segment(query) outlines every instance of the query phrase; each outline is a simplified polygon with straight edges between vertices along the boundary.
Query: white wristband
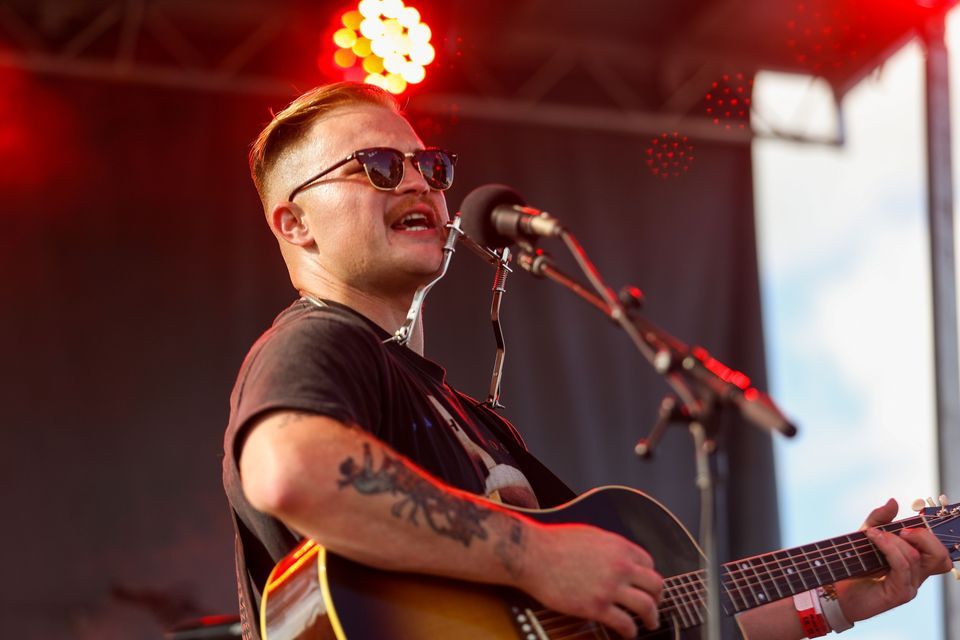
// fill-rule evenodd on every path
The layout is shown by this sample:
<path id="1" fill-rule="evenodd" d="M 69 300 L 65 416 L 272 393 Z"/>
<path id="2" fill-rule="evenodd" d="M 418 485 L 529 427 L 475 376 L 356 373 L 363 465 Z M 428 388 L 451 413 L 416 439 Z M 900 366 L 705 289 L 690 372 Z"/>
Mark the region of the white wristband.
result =
<path id="1" fill-rule="evenodd" d="M 846 618 L 840 606 L 836 590 L 833 585 L 826 585 L 818 588 L 817 593 L 820 602 L 823 615 L 831 628 L 836 633 L 840 633 L 853 627 L 855 625 Z"/>

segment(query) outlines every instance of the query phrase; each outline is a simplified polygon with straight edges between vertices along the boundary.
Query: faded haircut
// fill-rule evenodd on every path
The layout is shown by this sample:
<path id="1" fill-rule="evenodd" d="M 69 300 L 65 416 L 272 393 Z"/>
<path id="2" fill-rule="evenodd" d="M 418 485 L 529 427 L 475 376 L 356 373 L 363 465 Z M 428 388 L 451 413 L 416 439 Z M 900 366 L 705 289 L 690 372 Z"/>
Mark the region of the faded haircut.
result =
<path id="1" fill-rule="evenodd" d="M 341 82 L 316 87 L 299 96 L 281 111 L 275 114 L 253 143 L 249 155 L 249 165 L 253 181 L 263 203 L 267 206 L 266 184 L 281 155 L 299 140 L 314 123 L 333 110 L 344 106 L 370 104 L 387 108 L 400 113 L 399 105 L 393 95 L 373 85 L 351 82 Z"/>

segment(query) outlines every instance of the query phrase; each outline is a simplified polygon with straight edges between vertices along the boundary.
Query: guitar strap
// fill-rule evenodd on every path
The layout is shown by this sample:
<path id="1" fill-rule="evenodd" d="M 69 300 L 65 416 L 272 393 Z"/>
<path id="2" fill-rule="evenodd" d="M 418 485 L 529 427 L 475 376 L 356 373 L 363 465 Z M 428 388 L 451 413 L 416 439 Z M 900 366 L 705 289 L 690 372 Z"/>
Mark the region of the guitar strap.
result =
<path id="1" fill-rule="evenodd" d="M 462 402 L 475 406 L 486 415 L 485 424 L 507 449 L 531 484 L 541 508 L 551 508 L 567 502 L 578 495 L 532 454 L 530 453 L 518 431 L 498 414 L 485 404 L 479 403 L 454 388 L 454 392 Z"/>
<path id="2" fill-rule="evenodd" d="M 259 610 L 261 596 L 257 579 L 245 561 L 244 550 L 248 544 L 259 544 L 259 541 L 254 540 L 236 513 L 231 508 L 231 516 L 233 521 L 235 533 L 235 567 L 237 582 L 238 599 L 241 628 L 241 636 L 243 640 L 252 640 L 259 636 Z M 251 560 L 254 554 L 250 554 Z"/>

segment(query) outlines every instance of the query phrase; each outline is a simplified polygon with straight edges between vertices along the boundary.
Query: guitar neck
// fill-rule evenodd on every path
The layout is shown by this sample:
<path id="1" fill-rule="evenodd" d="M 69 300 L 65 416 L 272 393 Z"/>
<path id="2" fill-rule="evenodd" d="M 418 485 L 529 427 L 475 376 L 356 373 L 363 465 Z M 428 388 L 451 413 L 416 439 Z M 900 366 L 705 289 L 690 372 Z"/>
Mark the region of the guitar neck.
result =
<path id="1" fill-rule="evenodd" d="M 722 607 L 729 616 L 827 584 L 849 578 L 867 575 L 887 568 L 888 564 L 883 555 L 862 531 L 811 544 L 764 554 L 724 564 L 722 582 Z M 661 613 L 676 618 L 685 629 L 703 623 L 706 583 L 704 571 L 697 571 L 666 578 Z M 905 528 L 923 526 L 924 518 L 918 516 L 878 527 L 884 531 L 895 533 Z"/>

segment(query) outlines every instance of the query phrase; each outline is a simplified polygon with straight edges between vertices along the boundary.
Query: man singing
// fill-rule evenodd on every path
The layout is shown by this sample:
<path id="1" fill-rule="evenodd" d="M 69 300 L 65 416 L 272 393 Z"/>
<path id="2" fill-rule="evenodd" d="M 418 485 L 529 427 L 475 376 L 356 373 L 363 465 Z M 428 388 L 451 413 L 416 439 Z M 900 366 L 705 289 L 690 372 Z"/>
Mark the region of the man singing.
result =
<path id="1" fill-rule="evenodd" d="M 247 355 L 232 394 L 230 419 L 225 439 L 224 482 L 237 527 L 237 569 L 245 638 L 258 638 L 257 606 L 270 568 L 306 536 L 339 555 L 379 569 L 430 574 L 518 588 L 552 610 L 600 622 L 625 637 L 634 637 L 639 627 L 657 628 L 662 581 L 649 553 L 626 539 L 590 525 L 544 525 L 500 506 L 547 507 L 569 500 L 571 492 L 527 451 L 515 429 L 489 409 L 445 384 L 443 368 L 423 356 L 423 327 L 418 321 L 407 347 L 388 339 L 404 321 L 416 288 L 434 278 L 442 261 L 448 214 L 443 192 L 452 184 L 456 156 L 448 151 L 424 146 L 389 94 L 368 85 L 341 83 L 310 90 L 277 114 L 256 140 L 249 159 L 266 217 L 300 298 L 283 311 Z M 908 530 L 897 536 L 870 528 L 867 533 L 891 566 L 884 578 L 838 582 L 839 608 L 830 615 L 840 628 L 908 601 L 927 577 L 951 568 L 945 548 L 927 530 Z M 800 638 L 805 635 L 793 601 L 787 598 L 739 615 L 740 626 L 751 640 Z M 892 500 L 868 516 L 870 527 L 890 521 L 898 509 Z"/>

